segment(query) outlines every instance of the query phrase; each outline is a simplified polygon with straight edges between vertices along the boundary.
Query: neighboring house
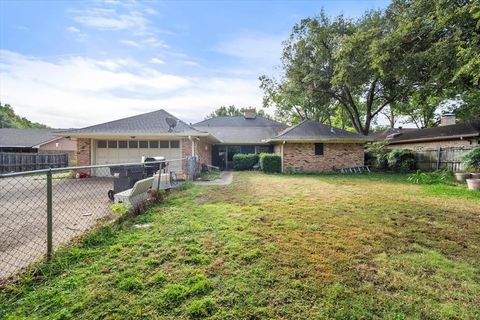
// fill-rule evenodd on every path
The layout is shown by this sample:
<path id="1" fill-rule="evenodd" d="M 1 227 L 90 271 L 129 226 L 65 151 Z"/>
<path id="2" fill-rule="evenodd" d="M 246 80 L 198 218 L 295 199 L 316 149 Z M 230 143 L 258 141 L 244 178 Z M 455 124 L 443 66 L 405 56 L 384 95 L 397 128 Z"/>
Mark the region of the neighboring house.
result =
<path id="1" fill-rule="evenodd" d="M 193 125 L 189 125 L 163 110 L 156 111 L 80 129 L 61 133 L 62 136 L 77 139 L 78 147 L 78 165 L 138 162 L 142 156 L 165 156 L 168 160 L 184 158 L 191 155 L 199 156 L 201 164 L 215 165 L 224 168 L 231 168 L 234 153 L 243 153 L 275 152 L 282 156 L 284 171 L 330 171 L 337 168 L 363 166 L 363 147 L 366 137 L 324 125 L 314 121 L 305 121 L 291 128 L 281 123 L 257 116 L 254 109 L 249 109 L 244 116 L 218 117 L 206 120 Z M 173 162 L 173 169 L 180 173 L 185 172 L 185 168 L 180 166 L 180 162 Z M 176 124 L 172 129 L 172 120 Z"/>
<path id="2" fill-rule="evenodd" d="M 370 133 L 369 136 L 370 137 L 372 142 L 377 141 L 384 141 L 387 137 L 392 135 L 394 134 L 403 133 L 411 131 L 418 130 L 418 128 L 407 128 L 399 127 L 397 128 L 387 128 L 386 130 L 377 132 Z"/>
<path id="3" fill-rule="evenodd" d="M 0 152 L 25 153 L 69 153 L 69 161 L 74 161 L 76 157 L 76 152 L 77 142 L 69 139 L 56 135 L 57 130 L 40 128 L 27 128 L 23 129 L 11 128 L 0 128 Z"/>
<path id="4" fill-rule="evenodd" d="M 395 133 L 386 137 L 386 141 L 390 148 L 408 148 L 416 150 L 420 150 L 444 148 L 456 147 L 459 148 L 470 148 L 468 147 L 479 145 L 480 137 L 480 121 L 465 122 L 459 124 L 455 124 L 455 116 L 451 114 L 448 114 L 443 116 L 439 127 L 420 129 L 411 131 Z"/>

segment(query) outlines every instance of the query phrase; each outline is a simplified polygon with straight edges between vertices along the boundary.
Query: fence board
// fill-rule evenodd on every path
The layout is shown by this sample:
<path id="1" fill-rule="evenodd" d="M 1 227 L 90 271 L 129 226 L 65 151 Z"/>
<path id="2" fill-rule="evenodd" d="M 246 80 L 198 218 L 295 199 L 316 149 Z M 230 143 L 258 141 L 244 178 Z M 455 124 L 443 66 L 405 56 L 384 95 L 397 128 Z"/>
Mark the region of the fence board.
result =
<path id="1" fill-rule="evenodd" d="M 0 174 L 8 173 L 13 172 L 18 172 L 35 170 L 52 168 L 67 167 L 68 165 L 68 153 L 54 154 L 20 153 L 0 153 Z"/>
<path id="2" fill-rule="evenodd" d="M 416 165 L 417 169 L 428 171 L 437 170 L 441 170 L 445 169 L 450 170 L 454 172 L 458 172 L 464 170 L 463 166 L 461 162 L 461 158 L 464 154 L 472 149 L 472 147 L 465 147 L 461 148 L 457 147 L 452 147 L 448 148 L 430 149 L 420 150 L 416 150 L 415 155 Z"/>

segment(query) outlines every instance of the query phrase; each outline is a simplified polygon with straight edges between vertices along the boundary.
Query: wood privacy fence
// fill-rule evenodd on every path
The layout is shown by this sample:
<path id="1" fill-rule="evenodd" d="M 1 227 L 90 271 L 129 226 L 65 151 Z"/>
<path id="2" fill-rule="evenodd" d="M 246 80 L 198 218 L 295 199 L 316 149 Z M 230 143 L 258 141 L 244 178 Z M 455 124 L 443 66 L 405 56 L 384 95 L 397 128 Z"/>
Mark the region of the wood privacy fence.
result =
<path id="1" fill-rule="evenodd" d="M 67 167 L 68 165 L 68 153 L 54 154 L 48 154 L 26 153 L 0 153 L 0 174 L 8 173 L 13 172 L 18 172 L 35 170 L 52 168 Z"/>
<path id="2" fill-rule="evenodd" d="M 441 148 L 435 149 L 415 150 L 416 168 L 420 170 L 430 171 L 435 170 L 450 170 L 454 172 L 458 172 L 464 170 L 463 166 L 461 162 L 461 157 L 466 153 L 472 149 L 471 147 L 465 147 L 461 148 L 457 147 L 452 147 L 448 148 Z"/>

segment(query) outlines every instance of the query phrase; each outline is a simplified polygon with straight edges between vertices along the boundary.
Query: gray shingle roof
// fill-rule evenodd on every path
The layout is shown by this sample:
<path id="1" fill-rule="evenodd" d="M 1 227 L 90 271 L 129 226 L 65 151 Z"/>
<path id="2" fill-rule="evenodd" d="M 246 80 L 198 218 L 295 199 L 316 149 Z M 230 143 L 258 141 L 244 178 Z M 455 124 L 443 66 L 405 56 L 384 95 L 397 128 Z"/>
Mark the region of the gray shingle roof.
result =
<path id="1" fill-rule="evenodd" d="M 331 142 L 353 141 L 364 142 L 368 137 L 359 134 L 346 131 L 339 128 L 335 128 L 318 122 L 313 120 L 305 120 L 299 124 L 285 130 L 277 136 L 269 140 L 272 141 L 300 141 L 298 142 L 307 141 L 333 141 Z"/>
<path id="2" fill-rule="evenodd" d="M 389 128 L 383 131 L 375 132 L 374 132 L 370 134 L 368 136 L 374 140 L 383 140 L 387 138 L 389 136 L 393 134 L 403 133 L 416 130 L 420 130 L 417 128 Z"/>
<path id="3" fill-rule="evenodd" d="M 11 128 L 0 128 L 0 147 L 23 147 L 28 148 L 43 144 L 48 142 L 60 138 L 52 133 L 55 131 L 52 129 L 44 129 L 30 128 L 23 129 Z"/>
<path id="4" fill-rule="evenodd" d="M 244 116 L 221 116 L 199 122 L 193 125 L 196 129 L 208 132 L 221 140 L 226 144 L 263 144 L 265 139 L 267 139 L 277 135 L 277 134 L 288 127 L 284 124 L 259 116 L 253 119 L 245 119 Z"/>
<path id="5" fill-rule="evenodd" d="M 172 118 L 177 120 L 177 124 L 172 133 L 191 134 L 199 134 L 199 131 L 162 109 L 159 110 L 134 116 L 112 121 L 96 125 L 69 131 L 68 133 L 74 136 L 78 134 L 84 135 L 87 134 L 132 134 L 153 135 L 169 133 L 169 126 L 166 121 L 166 118 Z"/>

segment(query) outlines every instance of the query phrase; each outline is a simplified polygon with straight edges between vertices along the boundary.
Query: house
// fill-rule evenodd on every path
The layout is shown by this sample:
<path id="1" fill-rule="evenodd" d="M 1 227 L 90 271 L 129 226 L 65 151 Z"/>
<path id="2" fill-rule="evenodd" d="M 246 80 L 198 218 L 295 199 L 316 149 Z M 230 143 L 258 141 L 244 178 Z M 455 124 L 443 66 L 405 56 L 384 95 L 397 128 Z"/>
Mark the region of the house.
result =
<path id="1" fill-rule="evenodd" d="M 386 141 L 389 148 L 408 148 L 416 150 L 420 150 L 444 148 L 454 147 L 459 148 L 468 148 L 479 145 L 480 137 L 480 120 L 456 124 L 455 115 L 451 114 L 446 114 L 442 116 L 441 122 L 439 127 L 421 129 L 395 133 L 386 137 Z"/>
<path id="2" fill-rule="evenodd" d="M 256 115 L 255 109 L 246 110 L 245 116 L 217 117 L 189 125 L 162 109 L 148 113 L 61 133 L 63 137 L 76 138 L 78 146 L 78 164 L 84 166 L 92 164 L 108 164 L 132 162 L 139 162 L 142 156 L 165 156 L 168 160 L 181 159 L 191 155 L 198 156 L 202 164 L 214 165 L 224 168 L 232 168 L 233 154 L 240 153 L 275 152 L 283 157 L 283 171 L 330 171 L 337 168 L 363 166 L 364 153 L 363 148 L 366 137 L 312 121 L 305 121 L 293 127 Z M 172 169 L 180 173 L 185 172 L 185 162 L 172 162 Z"/>
<path id="3" fill-rule="evenodd" d="M 418 128 L 406 128 L 399 126 L 401 127 L 395 128 L 387 128 L 387 129 L 383 131 L 373 132 L 369 134 L 369 139 L 370 137 L 372 142 L 377 141 L 383 141 L 389 136 L 410 131 L 418 130 Z"/>
<path id="4" fill-rule="evenodd" d="M 22 129 L 16 128 L 0 128 L 0 152 L 25 153 L 68 153 L 70 162 L 76 160 L 76 152 L 77 142 L 57 135 L 55 134 L 59 130 L 39 128 L 26 128 Z"/>

